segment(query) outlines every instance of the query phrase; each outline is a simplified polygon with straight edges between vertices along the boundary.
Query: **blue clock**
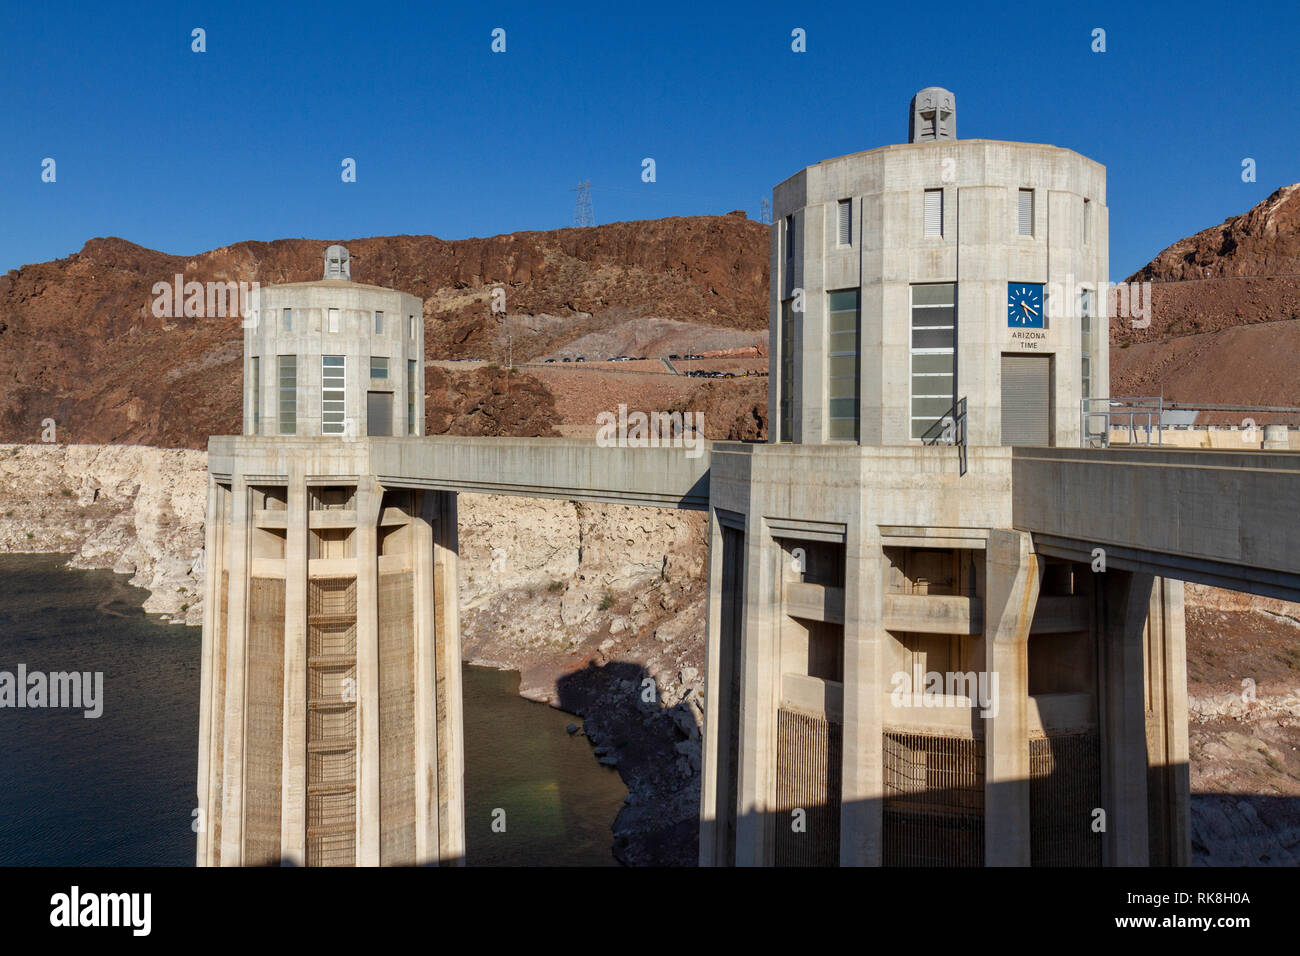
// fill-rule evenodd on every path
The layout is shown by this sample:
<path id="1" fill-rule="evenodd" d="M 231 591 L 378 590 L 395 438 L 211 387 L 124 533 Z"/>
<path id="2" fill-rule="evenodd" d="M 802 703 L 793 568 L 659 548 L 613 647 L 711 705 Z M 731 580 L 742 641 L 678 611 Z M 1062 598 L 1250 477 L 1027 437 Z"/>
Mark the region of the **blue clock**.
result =
<path id="1" fill-rule="evenodd" d="M 1045 328 L 1044 313 L 1044 297 L 1042 284 L 1019 283 L 1008 283 L 1007 321 L 1008 327 L 1041 329 Z"/>

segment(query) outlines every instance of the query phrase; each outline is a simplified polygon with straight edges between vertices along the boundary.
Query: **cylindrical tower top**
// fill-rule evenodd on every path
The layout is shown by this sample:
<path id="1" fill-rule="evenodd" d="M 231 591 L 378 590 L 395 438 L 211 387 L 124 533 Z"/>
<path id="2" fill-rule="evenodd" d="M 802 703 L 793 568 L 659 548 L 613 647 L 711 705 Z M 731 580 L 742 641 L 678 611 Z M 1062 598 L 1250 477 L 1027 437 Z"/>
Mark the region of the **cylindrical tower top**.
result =
<path id="1" fill-rule="evenodd" d="M 940 87 L 929 87 L 920 91 L 912 98 L 909 119 L 909 143 L 956 139 L 955 95 L 950 91 Z"/>
<path id="2" fill-rule="evenodd" d="M 423 304 L 419 298 L 396 290 L 350 281 L 345 250 L 332 246 L 325 256 L 327 271 L 324 281 L 262 286 L 251 295 L 251 319 L 245 327 L 245 385 L 244 434 L 257 435 L 358 438 L 423 434 L 424 414 Z"/>

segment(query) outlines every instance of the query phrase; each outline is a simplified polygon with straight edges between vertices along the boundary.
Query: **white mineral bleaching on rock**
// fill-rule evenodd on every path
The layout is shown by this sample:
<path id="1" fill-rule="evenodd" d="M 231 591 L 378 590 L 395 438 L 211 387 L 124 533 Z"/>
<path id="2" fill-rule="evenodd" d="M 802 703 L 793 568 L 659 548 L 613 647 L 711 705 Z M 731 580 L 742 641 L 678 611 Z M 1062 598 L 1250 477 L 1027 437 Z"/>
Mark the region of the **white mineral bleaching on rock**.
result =
<path id="1" fill-rule="evenodd" d="M 194 565 L 202 548 L 206 498 L 206 453 L 201 451 L 118 445 L 0 444 L 0 551 L 11 553 L 67 553 L 70 567 L 106 569 L 131 575 L 131 584 L 151 591 L 143 606 L 146 612 L 164 614 L 179 623 L 201 626 L 203 574 Z"/>
<path id="2" fill-rule="evenodd" d="M 1300 628 L 1300 607 L 1293 603 L 1260 595 L 1222 589 L 1188 582 L 1184 585 L 1186 606 L 1223 612 L 1257 612 L 1270 618 Z"/>
<path id="3" fill-rule="evenodd" d="M 1300 689 L 1293 689 L 1275 693 L 1256 693 L 1253 698 L 1246 699 L 1239 693 L 1227 693 L 1203 696 L 1189 696 L 1189 717 L 1194 721 L 1204 721 L 1222 717 L 1250 720 L 1256 720 L 1268 717 L 1288 717 L 1300 720 Z"/>

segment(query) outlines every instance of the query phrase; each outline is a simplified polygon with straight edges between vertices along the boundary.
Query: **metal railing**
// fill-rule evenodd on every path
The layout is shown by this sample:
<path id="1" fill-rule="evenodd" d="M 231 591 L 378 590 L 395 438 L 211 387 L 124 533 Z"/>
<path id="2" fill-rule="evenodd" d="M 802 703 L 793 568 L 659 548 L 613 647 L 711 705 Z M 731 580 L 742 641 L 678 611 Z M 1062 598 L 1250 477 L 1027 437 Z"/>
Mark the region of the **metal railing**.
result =
<path id="1" fill-rule="evenodd" d="M 1161 418 L 1167 407 L 1161 397 L 1140 397 L 1136 398 L 1086 398 L 1081 401 L 1081 436 L 1085 447 L 1108 447 L 1110 443 L 1111 422 L 1116 419 L 1127 426 L 1130 443 L 1150 445 L 1153 431 L 1156 439 L 1155 444 L 1161 444 Z M 1102 424 L 1099 432 L 1093 426 L 1099 419 Z"/>
<path id="2" fill-rule="evenodd" d="M 923 445 L 956 445 L 959 450 L 959 463 L 960 475 L 964 476 L 967 470 L 967 398 L 962 397 L 942 416 L 921 435 Z"/>
<path id="3" fill-rule="evenodd" d="M 1110 445 L 1112 432 L 1116 428 L 1127 431 L 1129 444 L 1138 445 L 1163 444 L 1163 431 L 1196 428 L 1235 427 L 1210 424 L 1173 423 L 1163 420 L 1168 413 L 1253 414 L 1288 417 L 1300 425 L 1300 407 L 1239 405 L 1172 401 L 1156 398 L 1090 398 L 1081 401 L 1081 433 L 1085 447 L 1106 447 Z M 1261 427 L 1250 417 L 1243 419 L 1243 428 Z"/>

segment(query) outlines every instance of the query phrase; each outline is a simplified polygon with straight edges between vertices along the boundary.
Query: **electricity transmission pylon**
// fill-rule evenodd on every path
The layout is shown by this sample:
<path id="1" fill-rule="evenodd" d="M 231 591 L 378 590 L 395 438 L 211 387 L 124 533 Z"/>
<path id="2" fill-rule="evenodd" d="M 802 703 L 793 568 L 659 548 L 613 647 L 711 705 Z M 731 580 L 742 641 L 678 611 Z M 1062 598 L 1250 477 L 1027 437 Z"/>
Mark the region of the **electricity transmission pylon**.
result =
<path id="1" fill-rule="evenodd" d="M 592 209 L 590 190 L 590 181 L 583 181 L 571 190 L 577 193 L 573 225 L 577 227 L 594 226 L 594 217 Z"/>

